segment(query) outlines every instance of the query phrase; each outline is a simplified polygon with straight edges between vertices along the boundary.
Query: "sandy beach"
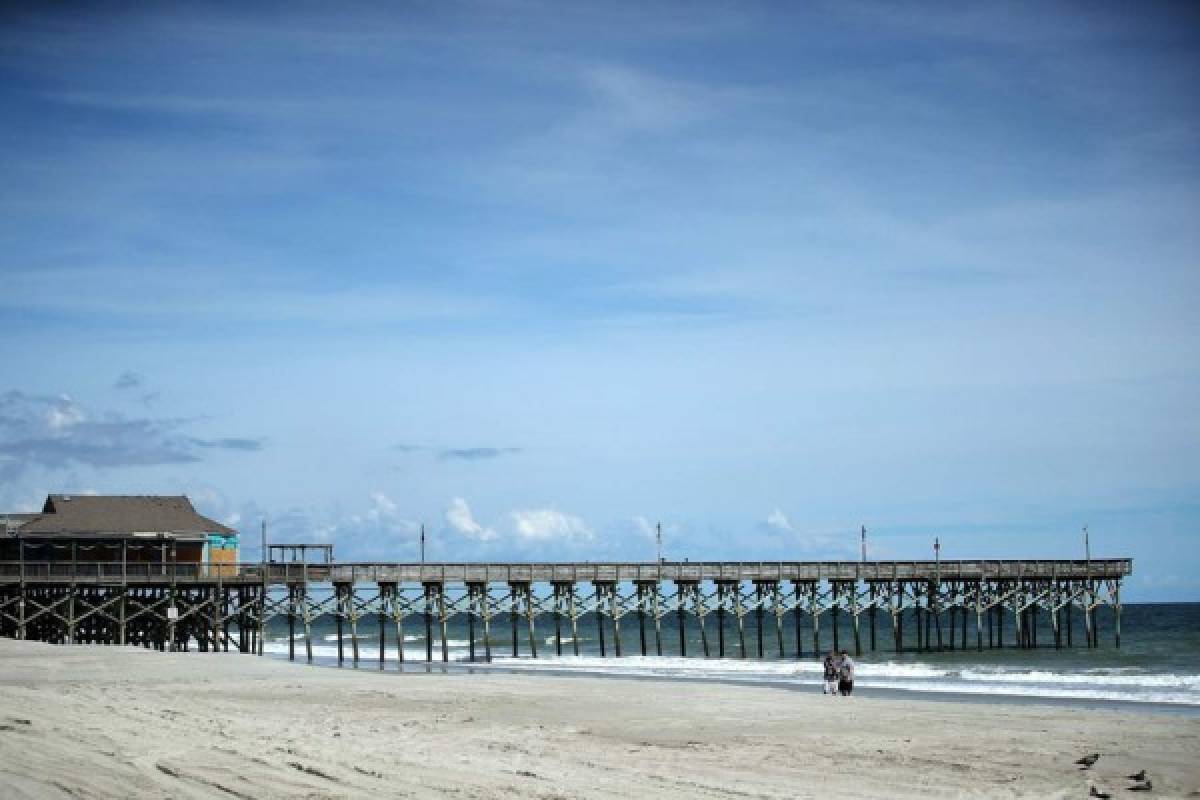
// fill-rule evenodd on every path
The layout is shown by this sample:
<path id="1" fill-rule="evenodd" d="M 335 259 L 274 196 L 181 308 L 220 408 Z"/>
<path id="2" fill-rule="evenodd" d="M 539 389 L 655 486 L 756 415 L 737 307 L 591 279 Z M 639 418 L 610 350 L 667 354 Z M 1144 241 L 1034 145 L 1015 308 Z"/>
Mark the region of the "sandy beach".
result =
<path id="1" fill-rule="evenodd" d="M 6 797 L 534 797 L 539 798 L 694 797 L 1086 797 L 1090 785 L 1127 797 L 1125 774 L 1146 768 L 1154 780 L 1154 797 L 1200 796 L 1200 720 L 1193 716 L 1055 707 L 856 697 L 846 700 L 774 688 L 679 682 L 496 674 L 381 674 L 373 670 L 314 668 L 250 656 L 191 653 L 166 654 L 129 648 L 69 647 L 0 640 L 0 765 Z M 1103 755 L 1092 772 L 1079 772 L 1073 759 L 1095 750 Z"/>

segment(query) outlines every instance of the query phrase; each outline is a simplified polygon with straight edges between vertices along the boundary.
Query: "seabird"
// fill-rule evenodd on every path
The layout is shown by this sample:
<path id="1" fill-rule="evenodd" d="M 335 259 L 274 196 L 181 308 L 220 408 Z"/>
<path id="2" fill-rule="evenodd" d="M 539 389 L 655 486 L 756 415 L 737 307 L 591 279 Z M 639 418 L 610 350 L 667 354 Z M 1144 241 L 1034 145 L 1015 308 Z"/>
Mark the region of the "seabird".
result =
<path id="1" fill-rule="evenodd" d="M 1098 791 L 1095 786 L 1091 786 L 1089 794 L 1089 798 L 1097 798 L 1100 800 L 1110 800 L 1111 794 Z"/>
<path id="2" fill-rule="evenodd" d="M 1151 791 L 1153 787 L 1151 780 L 1147 779 L 1146 780 L 1133 786 L 1129 787 L 1129 791 Z"/>
<path id="3" fill-rule="evenodd" d="M 1100 757 L 1098 753 L 1092 753 L 1094 754 L 1087 755 L 1074 762 L 1076 765 L 1080 765 L 1084 769 L 1088 769 L 1096 763 Z"/>
<path id="4" fill-rule="evenodd" d="M 1127 778 L 1134 781 L 1142 781 L 1146 779 L 1146 771 L 1147 770 L 1143 769 L 1138 772 L 1139 773 L 1128 775 Z"/>

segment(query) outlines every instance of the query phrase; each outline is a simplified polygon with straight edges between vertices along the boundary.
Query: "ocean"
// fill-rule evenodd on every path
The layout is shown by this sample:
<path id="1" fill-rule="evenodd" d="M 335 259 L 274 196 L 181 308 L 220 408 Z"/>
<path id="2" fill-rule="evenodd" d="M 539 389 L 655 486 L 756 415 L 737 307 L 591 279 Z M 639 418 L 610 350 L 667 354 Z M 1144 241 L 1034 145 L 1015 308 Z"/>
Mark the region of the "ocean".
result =
<path id="1" fill-rule="evenodd" d="M 1011 619 L 1007 619 L 1003 648 L 988 649 L 985 627 L 983 652 L 976 651 L 973 627 L 968 631 L 968 648 L 915 653 L 915 623 L 910 617 L 904 621 L 906 653 L 893 652 L 889 617 L 881 612 L 876 622 L 878 650 L 871 652 L 866 615 L 859 624 L 864 653 L 857 658 L 856 690 L 885 690 L 929 696 L 948 695 L 987 698 L 1051 699 L 1089 705 L 1136 704 L 1200 710 L 1200 603 L 1126 604 L 1123 609 L 1121 649 L 1114 646 L 1111 609 L 1099 611 L 1099 648 L 1084 647 L 1082 616 L 1074 618 L 1074 647 L 1056 650 L 1048 615 L 1042 614 L 1037 649 L 1016 649 Z M 758 634 L 753 613 L 745 616 L 747 657 L 741 658 L 735 621 L 726 620 L 726 658 L 718 658 L 714 615 L 706 621 L 711 656 L 705 659 L 695 617 L 685 617 L 687 657 L 679 656 L 679 632 L 674 614 L 662 619 L 663 656 L 643 656 L 636 614 L 621 618 L 622 658 L 615 657 L 611 621 L 606 619 L 604 658 L 594 614 L 579 619 L 579 656 L 574 655 L 567 622 L 563 624 L 563 656 L 556 656 L 553 617 L 537 617 L 537 658 L 530 657 L 526 620 L 518 621 L 519 656 L 512 657 L 511 624 L 507 614 L 492 618 L 490 666 L 469 662 L 468 625 L 463 617 L 452 617 L 445 639 L 450 660 L 454 665 L 508 670 L 772 684 L 817 689 L 821 681 L 821 662 L 814 654 L 808 620 L 802 617 L 803 658 L 796 659 L 794 620 L 789 613 L 784 620 L 784 657 L 780 659 L 774 617 L 766 617 L 763 634 L 765 658 L 758 658 Z M 314 664 L 337 666 L 336 623 L 331 616 L 322 616 L 312 624 Z M 422 615 L 405 616 L 404 661 L 413 665 L 425 665 L 427 646 Z M 358 621 L 360 668 L 378 668 L 378 626 L 369 615 Z M 287 620 L 277 618 L 269 624 L 264 651 L 275 658 L 288 658 Z M 396 671 L 395 628 L 388 623 L 385 668 Z M 839 646 L 854 655 L 853 628 L 844 618 L 839 627 Z M 833 642 L 827 614 L 821 618 L 821 646 L 826 652 Z M 298 662 L 306 659 L 302 627 L 298 622 L 295 647 Z M 435 621 L 433 654 L 440 666 L 442 645 Z M 647 651 L 655 653 L 653 622 L 647 619 Z M 483 659 L 482 630 L 476 623 L 476 658 Z M 346 665 L 350 665 L 351 649 L 348 628 L 343 639 Z"/>

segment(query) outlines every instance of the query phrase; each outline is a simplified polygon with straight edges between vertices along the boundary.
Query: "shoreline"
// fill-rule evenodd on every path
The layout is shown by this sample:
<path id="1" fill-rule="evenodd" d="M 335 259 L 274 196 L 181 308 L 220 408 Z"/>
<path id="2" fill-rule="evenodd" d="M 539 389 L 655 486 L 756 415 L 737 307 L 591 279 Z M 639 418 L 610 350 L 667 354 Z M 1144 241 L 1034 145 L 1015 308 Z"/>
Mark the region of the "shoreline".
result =
<path id="1" fill-rule="evenodd" d="M 545 675 L 563 678 L 679 682 L 751 687 L 767 687 L 804 694 L 821 695 L 819 682 L 793 682 L 777 680 L 757 680 L 699 675 L 649 675 L 596 670 L 585 668 L 569 668 L 512 666 L 503 662 L 444 662 L 405 661 L 398 669 L 396 662 L 390 660 L 382 671 L 373 660 L 356 668 L 349 664 L 342 666 L 319 659 L 310 664 L 299 659 L 292 663 L 277 654 L 267 654 L 263 658 L 276 660 L 296 666 L 394 675 L 430 673 L 501 674 L 534 677 Z M 1139 712 L 1200 718 L 1200 705 L 1177 703 L 1123 700 L 1100 698 L 1079 698 L 997 692 L 993 693 L 871 686 L 869 679 L 860 679 L 853 690 L 856 696 L 887 698 L 901 700 L 944 702 L 987 705 L 1044 706 L 1130 712 Z"/>
<path id="2" fill-rule="evenodd" d="M 790 687 L 616 676 L 516 675 L 501 671 L 412 664 L 412 671 L 383 674 L 372 668 L 297 669 L 285 659 L 156 652 L 134 647 L 65 646 L 0 639 L 0 771 L 12 797 L 477 797 L 597 798 L 640 796 L 674 798 L 761 797 L 1083 797 L 1091 785 L 1120 792 L 1125 774 L 1144 768 L 1151 772 L 1157 797 L 1200 796 L 1200 719 L 1138 708 L 1115 710 L 1018 703 L 934 702 L 866 693 L 836 700 Z M 1081 773 L 1072 761 L 1090 751 L 1104 754 L 1094 770 Z"/>

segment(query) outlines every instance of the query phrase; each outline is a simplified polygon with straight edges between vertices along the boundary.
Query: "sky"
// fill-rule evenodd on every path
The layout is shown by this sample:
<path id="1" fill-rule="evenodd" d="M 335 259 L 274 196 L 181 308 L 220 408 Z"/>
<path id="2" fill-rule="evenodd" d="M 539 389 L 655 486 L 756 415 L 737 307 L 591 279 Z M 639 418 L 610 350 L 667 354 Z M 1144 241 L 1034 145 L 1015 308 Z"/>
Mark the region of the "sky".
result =
<path id="1" fill-rule="evenodd" d="M 1189 3 L 919 4 L 900 11 L 888 3 L 541 3 L 5 4 L 0 24 L 0 511 L 38 509 L 47 493 L 188 494 L 202 512 L 243 531 L 243 557 L 256 560 L 262 520 L 272 540 L 333 542 L 339 560 L 415 561 L 424 524 L 428 559 L 655 559 L 658 522 L 666 559 L 855 559 L 864 524 L 872 557 L 887 558 L 952 558 L 1082 558 L 1085 525 L 1094 557 L 1134 557 L 1127 600 L 1200 600 L 1200 10 Z"/>

